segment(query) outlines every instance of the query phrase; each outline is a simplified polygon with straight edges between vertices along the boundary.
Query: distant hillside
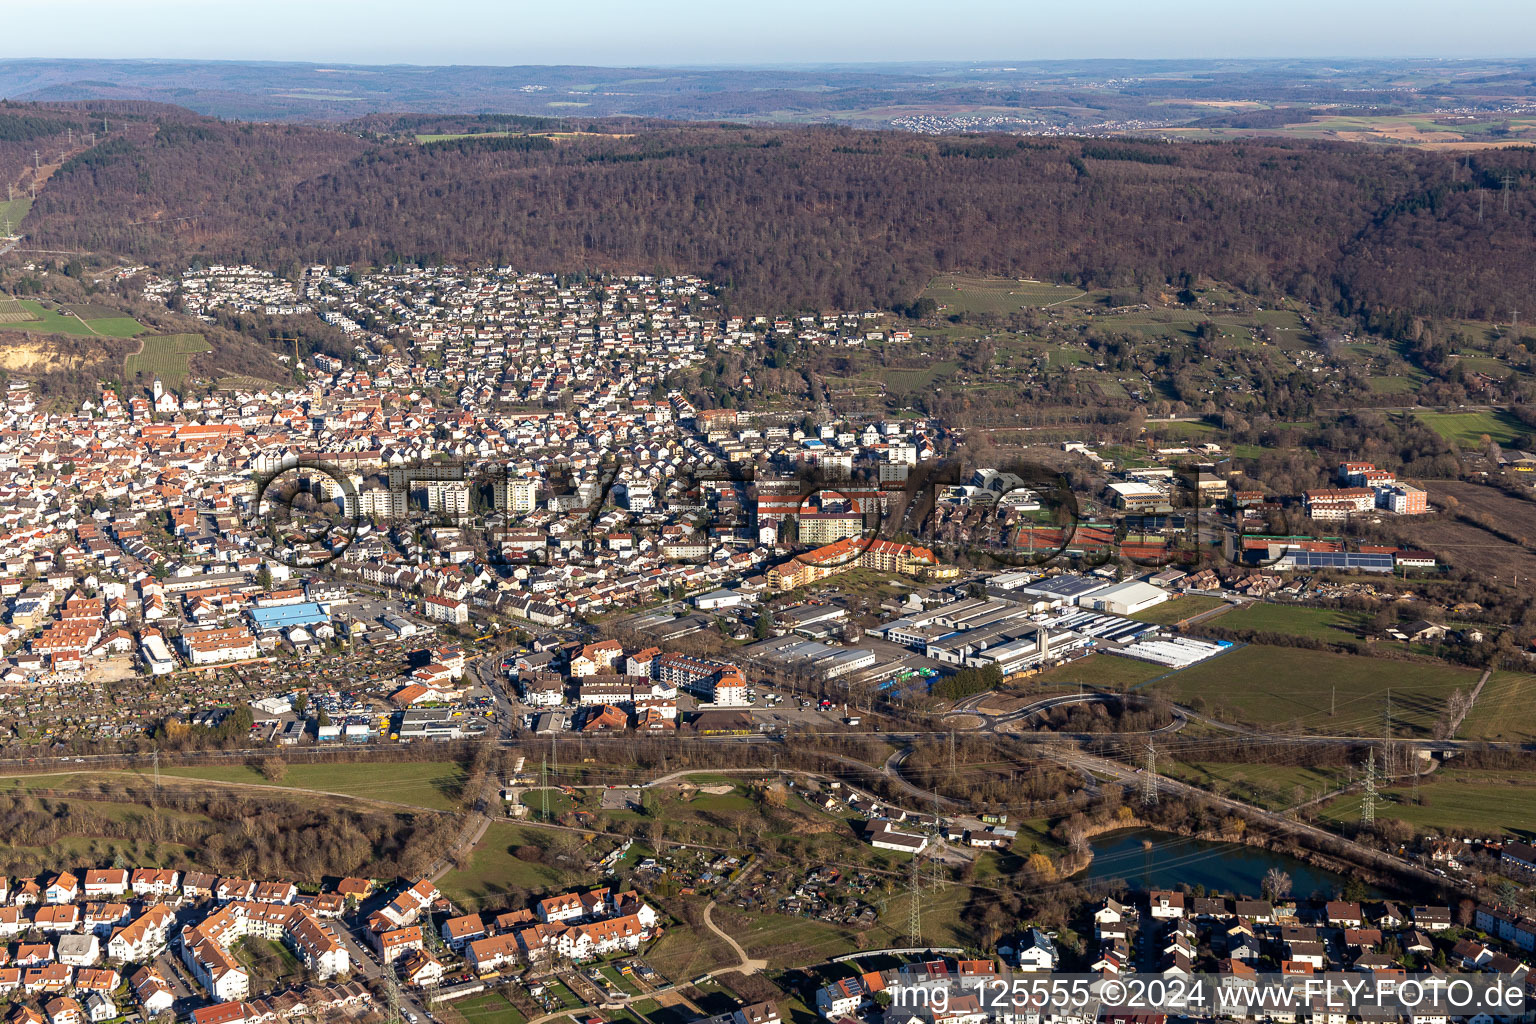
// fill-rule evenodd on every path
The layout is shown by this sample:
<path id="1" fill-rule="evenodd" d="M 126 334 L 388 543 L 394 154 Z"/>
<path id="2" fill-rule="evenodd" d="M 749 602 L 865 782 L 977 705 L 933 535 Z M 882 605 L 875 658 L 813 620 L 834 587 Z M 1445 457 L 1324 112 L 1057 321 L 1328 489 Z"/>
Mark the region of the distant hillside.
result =
<path id="1" fill-rule="evenodd" d="M 173 103 L 213 116 L 250 120 L 341 122 L 383 111 L 708 120 L 833 121 L 876 128 L 908 116 L 1013 115 L 1026 124 L 1089 127 L 1106 122 L 1156 123 L 1219 116 L 1223 104 L 1400 105 L 1423 111 L 1453 107 L 1487 107 L 1536 98 L 1536 60 L 1046 60 L 812 65 L 789 67 L 390 66 L 222 61 L 28 59 L 0 59 L 0 98 L 31 101 L 146 100 Z"/>
<path id="2" fill-rule="evenodd" d="M 896 306 L 911 302 L 934 272 L 958 269 L 1132 289 L 1201 275 L 1228 280 L 1257 295 L 1294 294 L 1310 302 L 1467 316 L 1500 315 L 1525 304 L 1536 261 L 1536 150 L 1519 148 L 1455 156 L 1406 149 L 1289 142 L 1180 144 L 1019 140 L 1001 136 L 931 138 L 841 129 L 691 125 L 639 130 L 631 137 L 492 137 L 425 146 L 316 127 L 244 125 L 201 120 L 169 122 L 73 156 L 51 179 L 28 220 L 29 238 L 43 248 L 93 250 L 175 266 L 197 256 L 285 267 L 305 262 L 491 261 L 547 270 L 686 271 L 707 275 L 740 308 Z"/>

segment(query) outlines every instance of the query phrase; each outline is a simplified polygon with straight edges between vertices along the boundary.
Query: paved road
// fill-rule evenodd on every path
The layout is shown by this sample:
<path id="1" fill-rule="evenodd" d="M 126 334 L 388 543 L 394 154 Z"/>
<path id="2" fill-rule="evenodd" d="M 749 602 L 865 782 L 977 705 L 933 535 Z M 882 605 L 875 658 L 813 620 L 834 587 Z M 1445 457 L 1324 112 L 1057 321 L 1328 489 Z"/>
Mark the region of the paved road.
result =
<path id="1" fill-rule="evenodd" d="M 1005 714 L 989 718 L 983 727 L 985 731 L 996 732 L 998 727 L 1022 721 L 1058 707 L 1082 703 L 1096 703 L 1115 704 L 1127 699 L 1137 699 L 1132 695 L 1098 692 L 1060 695 L 1042 699 Z M 1176 705 L 1172 705 L 1174 719 L 1166 726 L 1147 731 L 1115 733 L 1117 737 L 1163 734 L 1181 729 L 1187 724 L 1191 713 Z"/>
<path id="2" fill-rule="evenodd" d="M 366 926 L 361 920 L 350 925 L 338 920 L 331 930 L 345 947 L 354 964 L 354 970 L 367 979 L 378 979 L 385 976 L 386 968 L 366 943 Z M 400 1009 L 415 1013 L 420 1020 L 425 1020 L 426 1008 L 418 992 L 402 985 L 399 989 Z M 430 928 L 429 918 L 424 926 Z"/>
<path id="3" fill-rule="evenodd" d="M 189 1014 L 195 1009 L 207 1004 L 207 1000 L 202 995 L 190 979 L 186 977 L 181 963 L 169 951 L 165 951 L 153 959 L 153 963 L 171 991 L 174 1001 L 171 1009 L 178 1015 Z"/>

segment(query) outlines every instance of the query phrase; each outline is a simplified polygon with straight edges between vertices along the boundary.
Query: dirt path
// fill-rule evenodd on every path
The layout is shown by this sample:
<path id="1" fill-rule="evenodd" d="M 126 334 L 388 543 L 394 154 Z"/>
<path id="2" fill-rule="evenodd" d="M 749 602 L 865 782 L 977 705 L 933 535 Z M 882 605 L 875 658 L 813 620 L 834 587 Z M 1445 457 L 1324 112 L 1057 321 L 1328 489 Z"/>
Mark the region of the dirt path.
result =
<path id="1" fill-rule="evenodd" d="M 712 899 L 705 909 L 703 917 L 704 923 L 709 930 L 728 944 L 739 959 L 738 965 L 722 968 L 709 972 L 712 975 L 739 970 L 748 974 L 760 972 L 768 967 L 767 960 L 749 958 L 745 950 L 735 938 L 714 923 L 712 915 L 716 902 Z"/>
<path id="2" fill-rule="evenodd" d="M 733 936 L 715 924 L 712 913 L 719 899 L 727 896 L 729 892 L 756 870 L 757 864 L 755 859 L 712 898 L 704 909 L 703 920 L 706 927 L 729 946 L 738 958 L 738 964 L 709 971 L 709 977 L 738 970 L 748 974 L 757 973 L 768 968 L 767 960 L 750 958 L 745 950 Z"/>

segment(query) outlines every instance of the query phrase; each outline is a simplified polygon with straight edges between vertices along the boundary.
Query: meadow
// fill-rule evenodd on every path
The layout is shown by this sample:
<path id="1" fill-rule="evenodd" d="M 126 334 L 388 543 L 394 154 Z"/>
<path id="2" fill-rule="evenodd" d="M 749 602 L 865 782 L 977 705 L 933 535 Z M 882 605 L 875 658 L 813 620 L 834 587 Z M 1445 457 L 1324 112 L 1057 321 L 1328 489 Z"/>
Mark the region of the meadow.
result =
<path id="1" fill-rule="evenodd" d="M 457 762 L 437 762 L 373 763 L 361 762 L 348 764 L 289 765 L 279 783 L 272 783 L 257 770 L 247 766 L 204 766 L 161 769 L 163 775 L 219 782 L 259 785 L 278 785 L 288 788 L 340 793 L 360 798 L 406 804 L 439 810 L 451 810 L 457 805 L 458 791 L 465 778 L 462 767 Z"/>
<path id="2" fill-rule="evenodd" d="M 1355 638 L 1361 623 L 1361 614 L 1344 610 L 1262 602 L 1255 602 L 1241 606 L 1222 618 L 1221 624 L 1226 627 L 1276 633 L 1334 642 Z"/>
<path id="3" fill-rule="evenodd" d="M 1444 768 L 1420 777 L 1418 784 L 1419 803 L 1414 803 L 1412 780 L 1400 780 L 1380 790 L 1376 813 L 1377 820 L 1397 818 L 1424 829 L 1477 837 L 1516 836 L 1528 841 L 1536 835 L 1536 775 L 1530 772 Z M 1348 823 L 1360 821 L 1361 794 L 1352 792 L 1326 804 L 1319 815 L 1329 822 Z"/>
<path id="4" fill-rule="evenodd" d="M 22 195 L 10 200 L 0 200 L 0 234 L 4 234 L 5 223 L 9 222 L 11 234 L 19 233 L 23 222 L 30 211 L 32 204 L 31 197 Z"/>
<path id="5" fill-rule="evenodd" d="M 1353 736 L 1381 736 L 1385 730 L 1389 691 L 1394 731 L 1429 736 L 1435 721 L 1444 712 L 1449 695 L 1458 688 L 1469 693 L 1480 672 L 1450 666 L 1330 653 L 1299 648 L 1249 645 L 1169 675 L 1154 684 L 1156 691 L 1181 704 L 1194 704 L 1222 717 L 1258 727 Z"/>
<path id="6" fill-rule="evenodd" d="M 576 833 L 558 833 L 507 822 L 493 821 L 480 841 L 462 864 L 444 875 L 438 882 L 439 889 L 461 907 L 484 909 L 524 905 L 526 894 L 575 883 L 584 878 L 583 863 L 594 854 Z M 568 860 L 560 861 L 551 841 L 571 840 Z M 526 860 L 517 857 L 517 850 L 534 847 L 542 851 L 540 861 Z"/>
<path id="7" fill-rule="evenodd" d="M 0 329 L 52 333 L 81 336 L 133 337 L 149 329 L 134 319 L 101 307 L 87 308 L 86 312 L 108 312 L 117 314 L 89 319 L 62 315 L 58 310 L 47 308 L 35 300 L 17 298 L 14 303 L 31 316 L 30 320 L 14 320 L 0 315 Z"/>
<path id="8" fill-rule="evenodd" d="M 1495 741 L 1528 741 L 1536 739 L 1536 675 L 1522 672 L 1500 671 L 1493 674 L 1484 685 L 1473 708 L 1467 715 L 1457 733 L 1459 739 Z"/>
<path id="9" fill-rule="evenodd" d="M 1463 448 L 1472 448 L 1480 445 L 1482 436 L 1486 435 L 1501 445 L 1527 443 L 1534 432 L 1506 411 L 1496 409 L 1464 412 L 1418 412 L 1417 417 L 1448 442 Z"/>
<path id="10" fill-rule="evenodd" d="M 984 313 L 1007 314 L 1023 309 L 1044 307 L 1075 300 L 1087 294 L 1076 287 L 1029 280 L 1018 280 L 950 274 L 934 277 L 922 293 L 922 297 L 934 300 L 949 313 Z"/>
<path id="11" fill-rule="evenodd" d="M 1139 621 L 1164 625 L 1170 625 L 1226 604 L 1221 598 L 1198 595 L 1184 595 L 1174 597 L 1163 603 L 1132 614 L 1128 617 Z"/>
<path id="12" fill-rule="evenodd" d="M 1146 662 L 1103 654 L 1092 654 L 1086 657 L 1045 671 L 1029 678 L 1029 684 L 1050 685 L 1079 685 L 1116 689 L 1143 683 L 1165 673 L 1167 668 Z"/>
<path id="13" fill-rule="evenodd" d="M 1291 765 L 1175 761 L 1166 767 L 1160 766 L 1163 774 L 1273 810 L 1284 809 L 1342 785 L 1345 780 L 1338 769 Z"/>

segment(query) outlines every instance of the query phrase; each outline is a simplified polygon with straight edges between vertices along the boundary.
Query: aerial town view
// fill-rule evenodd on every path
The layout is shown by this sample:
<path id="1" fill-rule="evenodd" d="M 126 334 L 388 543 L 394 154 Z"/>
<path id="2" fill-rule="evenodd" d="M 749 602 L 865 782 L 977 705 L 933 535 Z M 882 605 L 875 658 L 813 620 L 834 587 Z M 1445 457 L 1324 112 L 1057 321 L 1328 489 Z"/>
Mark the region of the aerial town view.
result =
<path id="1" fill-rule="evenodd" d="M 1536 8 L 1496 2 L 1479 25 L 1451 25 L 1423 2 L 1105 4 L 1088 32 L 1076 12 L 1009 3 L 597 1 L 580 11 L 477 0 L 56 2 L 0 15 L 0 1024 L 188 1021 L 199 1024 L 1173 1024 L 1177 1022 L 1530 1024 L 1536 1006 Z"/>

